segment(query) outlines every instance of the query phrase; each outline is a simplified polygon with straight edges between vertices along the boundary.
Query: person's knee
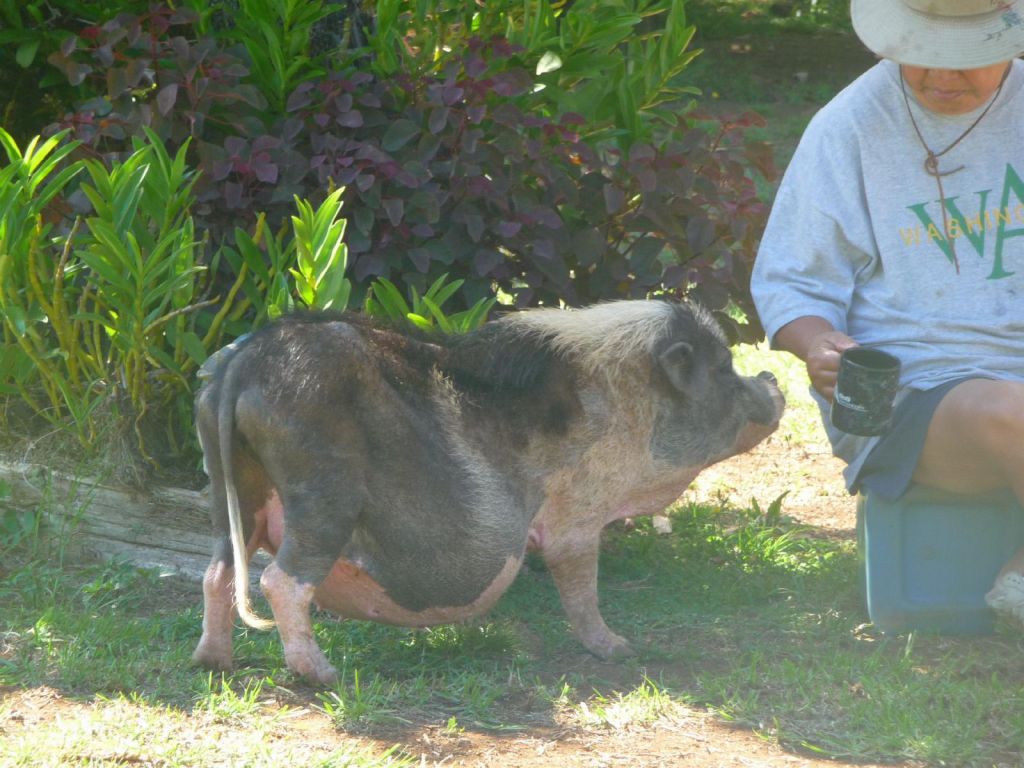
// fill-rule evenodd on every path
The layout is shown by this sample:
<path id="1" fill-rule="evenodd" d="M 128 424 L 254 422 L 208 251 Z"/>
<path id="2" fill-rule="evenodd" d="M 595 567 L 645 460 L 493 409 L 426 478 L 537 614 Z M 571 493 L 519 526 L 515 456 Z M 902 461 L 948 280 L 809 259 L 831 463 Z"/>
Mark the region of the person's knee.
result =
<path id="1" fill-rule="evenodd" d="M 914 476 L 915 481 L 953 492 L 974 493 L 1007 486 L 1016 487 L 1020 482 L 1024 465 L 1024 384 L 976 379 L 954 388 L 941 403 L 934 416 Z"/>
<path id="2" fill-rule="evenodd" d="M 983 397 L 974 398 L 970 412 L 965 414 L 966 420 L 976 437 L 976 441 L 996 463 L 1009 462 L 1016 475 L 1023 468 L 1021 462 L 1024 457 L 1024 385 L 1008 382 L 996 382 Z"/>

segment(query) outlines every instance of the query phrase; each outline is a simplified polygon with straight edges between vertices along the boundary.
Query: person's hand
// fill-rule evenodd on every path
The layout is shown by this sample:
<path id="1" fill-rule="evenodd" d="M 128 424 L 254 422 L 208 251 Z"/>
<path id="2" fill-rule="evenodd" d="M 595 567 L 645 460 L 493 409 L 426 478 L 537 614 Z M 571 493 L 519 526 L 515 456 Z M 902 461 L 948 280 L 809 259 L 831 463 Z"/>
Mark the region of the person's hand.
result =
<path id="1" fill-rule="evenodd" d="M 841 354 L 844 350 L 858 345 L 854 339 L 839 331 L 829 330 L 818 334 L 811 338 L 807 346 L 805 359 L 807 371 L 812 385 L 828 402 L 832 401 L 836 383 Z"/>

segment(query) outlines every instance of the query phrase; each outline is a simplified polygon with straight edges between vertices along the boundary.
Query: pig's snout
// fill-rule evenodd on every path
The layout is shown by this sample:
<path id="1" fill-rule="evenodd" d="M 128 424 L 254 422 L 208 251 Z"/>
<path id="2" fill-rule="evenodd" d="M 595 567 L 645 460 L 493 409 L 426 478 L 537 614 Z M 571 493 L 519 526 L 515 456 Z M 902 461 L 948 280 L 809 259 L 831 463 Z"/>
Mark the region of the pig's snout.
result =
<path id="1" fill-rule="evenodd" d="M 757 423 L 769 425 L 774 429 L 781 417 L 785 407 L 785 399 L 779 386 L 776 376 L 771 371 L 761 371 L 753 378 L 763 384 L 768 396 L 768 402 L 761 401 L 758 409 L 759 413 L 752 418 Z"/>

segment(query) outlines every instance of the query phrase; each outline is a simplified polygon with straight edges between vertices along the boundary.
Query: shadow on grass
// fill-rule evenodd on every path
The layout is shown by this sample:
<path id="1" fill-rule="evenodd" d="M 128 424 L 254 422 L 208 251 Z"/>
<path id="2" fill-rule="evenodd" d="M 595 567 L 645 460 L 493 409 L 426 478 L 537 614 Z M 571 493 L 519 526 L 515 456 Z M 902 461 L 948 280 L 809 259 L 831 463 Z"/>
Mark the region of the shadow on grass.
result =
<path id="1" fill-rule="evenodd" d="M 533 558 L 490 616 L 480 624 L 415 631 L 362 622 L 317 621 L 317 638 L 342 675 L 334 691 L 314 691 L 285 671 L 276 632 L 236 631 L 236 674 L 225 679 L 232 690 L 258 692 L 286 705 L 322 709 L 337 729 L 353 734 L 412 740 L 428 724 L 500 735 L 546 732 L 569 725 L 587 727 L 612 699 L 621 705 L 615 716 L 647 723 L 667 701 L 716 712 L 724 720 L 760 732 L 789 748 L 855 760 L 912 760 L 962 765 L 999 764 L 1024 751 L 1024 659 L 1018 634 L 1005 630 L 990 638 L 881 637 L 864 625 L 854 544 L 791 525 L 776 504 L 765 511 L 690 505 L 674 509 L 672 534 L 660 535 L 644 520 L 630 532 L 614 525 L 605 536 L 601 562 L 601 604 L 608 625 L 634 642 L 638 656 L 614 664 L 592 658 L 571 637 L 552 582 L 539 560 Z M 188 712 L 206 706 L 224 691 L 220 681 L 188 664 L 201 626 L 200 587 L 119 564 L 60 571 L 42 562 L 20 564 L 7 558 L 0 591 L 0 685 L 24 688 L 45 684 L 81 701 L 125 695 Z"/>

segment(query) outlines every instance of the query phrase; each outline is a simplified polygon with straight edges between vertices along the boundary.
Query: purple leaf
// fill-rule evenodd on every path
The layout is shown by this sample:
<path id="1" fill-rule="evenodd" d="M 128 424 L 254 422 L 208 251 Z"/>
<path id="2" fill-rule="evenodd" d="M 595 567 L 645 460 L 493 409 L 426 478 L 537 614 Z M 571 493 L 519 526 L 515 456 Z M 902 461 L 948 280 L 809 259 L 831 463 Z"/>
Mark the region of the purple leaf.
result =
<path id="1" fill-rule="evenodd" d="M 149 66 L 150 62 L 146 59 L 136 59 L 129 62 L 125 70 L 128 81 L 131 87 L 136 87 L 145 80 L 147 84 L 152 82 L 152 71 Z"/>
<path id="2" fill-rule="evenodd" d="M 225 198 L 228 209 L 237 209 L 242 207 L 242 197 L 243 189 L 241 185 L 234 182 L 229 182 L 225 184 Z"/>
<path id="3" fill-rule="evenodd" d="M 562 219 L 554 209 L 545 207 L 538 207 L 530 210 L 530 215 L 533 219 L 549 229 L 560 229 L 563 225 Z"/>
<path id="4" fill-rule="evenodd" d="M 161 115 L 167 115 L 173 107 L 177 98 L 178 85 L 173 83 L 162 88 L 158 93 L 156 100 L 158 110 Z"/>
<path id="5" fill-rule="evenodd" d="M 482 58 L 478 55 L 474 55 L 466 58 L 464 62 L 464 68 L 467 75 L 475 79 L 480 77 L 486 70 L 486 64 Z"/>
<path id="6" fill-rule="evenodd" d="M 352 183 L 360 173 L 360 168 L 352 167 L 340 169 L 337 173 L 336 180 L 339 185 L 346 186 Z"/>
<path id="7" fill-rule="evenodd" d="M 504 259 L 501 253 L 494 249 L 478 249 L 475 253 L 473 259 L 473 267 L 477 275 L 482 277 L 486 275 L 502 263 Z"/>
<path id="8" fill-rule="evenodd" d="M 106 44 L 96 48 L 95 55 L 100 64 L 105 67 L 109 67 L 113 65 L 115 59 L 111 45 Z"/>
<path id="9" fill-rule="evenodd" d="M 480 242 L 482 236 L 485 228 L 485 224 L 482 216 L 475 214 L 471 214 L 465 217 L 465 223 L 467 232 L 472 240 L 476 243 Z"/>
<path id="10" fill-rule="evenodd" d="M 656 150 L 651 145 L 642 143 L 637 143 L 630 148 L 629 157 L 630 161 L 635 162 L 648 162 L 652 160 L 656 157 Z"/>
<path id="11" fill-rule="evenodd" d="M 312 94 L 308 90 L 301 90 L 297 89 L 289 95 L 286 105 L 286 111 L 292 112 L 306 107 L 312 103 Z"/>
<path id="12" fill-rule="evenodd" d="M 574 235 L 572 242 L 572 248 L 581 266 L 589 266 L 600 261 L 606 247 L 605 238 L 597 228 L 592 227 L 578 232 Z"/>
<path id="13" fill-rule="evenodd" d="M 398 198 L 388 198 L 381 201 L 382 205 L 387 215 L 389 220 L 393 226 L 398 226 L 402 221 L 404 214 L 404 203 L 402 199 Z"/>
<path id="14" fill-rule="evenodd" d="M 414 189 L 421 185 L 416 176 L 408 170 L 399 168 L 397 172 L 394 176 L 394 181 L 406 188 L 410 189 Z"/>
<path id="15" fill-rule="evenodd" d="M 420 273 L 426 274 L 429 269 L 431 258 L 430 251 L 425 248 L 413 248 L 408 251 L 409 258 Z"/>
<path id="16" fill-rule="evenodd" d="M 637 171 L 635 175 L 642 191 L 647 194 L 655 192 L 657 188 L 657 175 L 651 168 L 642 168 Z"/>
<path id="17" fill-rule="evenodd" d="M 522 223 L 504 220 L 499 222 L 495 228 L 498 234 L 503 238 L 510 238 L 516 236 L 522 228 Z"/>
<path id="18" fill-rule="evenodd" d="M 686 228 L 688 243 L 691 251 L 695 254 L 700 253 L 706 249 L 715 238 L 715 227 L 712 221 L 705 217 L 699 215 L 691 218 L 687 224 Z"/>
<path id="19" fill-rule="evenodd" d="M 268 150 L 275 149 L 280 146 L 280 139 L 274 136 L 266 135 L 262 135 L 253 140 L 252 147 L 252 153 L 264 152 Z"/>
<path id="20" fill-rule="evenodd" d="M 431 134 L 438 134 L 443 130 L 447 123 L 448 116 L 450 110 L 446 107 L 441 107 L 431 110 L 428 120 L 428 128 Z"/>
<path id="21" fill-rule="evenodd" d="M 361 258 L 357 259 L 354 268 L 354 277 L 359 282 L 365 282 L 367 278 L 384 274 L 385 270 L 385 264 L 381 258 L 371 254 L 367 254 Z"/>
<path id="22" fill-rule="evenodd" d="M 454 105 L 456 103 L 464 96 L 464 89 L 458 86 L 453 85 L 449 85 L 444 87 L 443 96 L 443 103 L 448 106 Z"/>
<path id="23" fill-rule="evenodd" d="M 189 60 L 190 46 L 188 40 L 181 36 L 175 36 L 170 42 L 176 56 L 182 60 Z"/>
<path id="24" fill-rule="evenodd" d="M 364 118 L 362 114 L 359 110 L 352 110 L 340 114 L 335 118 L 338 125 L 347 128 L 360 128 L 364 123 Z"/>
<path id="25" fill-rule="evenodd" d="M 534 253 L 541 258 L 548 261 L 554 260 L 556 255 L 554 244 L 550 239 L 539 239 L 533 243 Z"/>
<path id="26" fill-rule="evenodd" d="M 419 127 L 409 119 L 398 119 L 391 123 L 380 142 L 383 149 L 389 152 L 397 150 L 406 144 L 415 136 L 419 133 Z"/>
<path id="27" fill-rule="evenodd" d="M 278 166 L 270 162 L 260 162 L 254 165 L 256 177 L 262 182 L 270 184 L 276 183 L 278 178 Z"/>
<path id="28" fill-rule="evenodd" d="M 232 169 L 232 163 L 229 161 L 219 161 L 213 163 L 212 181 L 220 181 L 226 178 Z"/>
<path id="29" fill-rule="evenodd" d="M 603 193 L 605 201 L 605 209 L 608 214 L 614 214 L 622 210 L 625 206 L 625 196 L 622 190 L 612 184 L 605 184 L 603 188 Z"/>
<path id="30" fill-rule="evenodd" d="M 230 136 L 225 140 L 224 145 L 230 156 L 237 157 L 246 152 L 248 145 L 245 139 L 237 136 Z"/>

